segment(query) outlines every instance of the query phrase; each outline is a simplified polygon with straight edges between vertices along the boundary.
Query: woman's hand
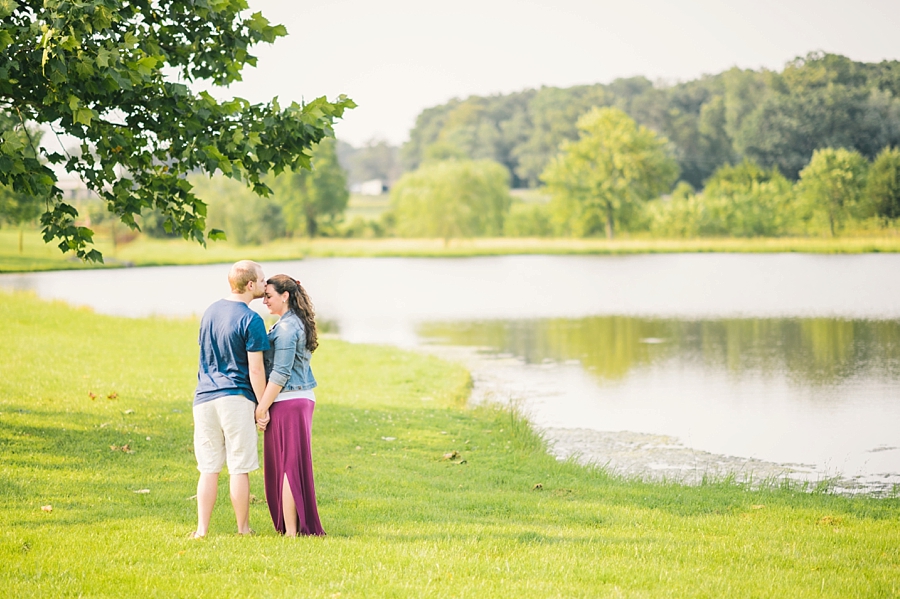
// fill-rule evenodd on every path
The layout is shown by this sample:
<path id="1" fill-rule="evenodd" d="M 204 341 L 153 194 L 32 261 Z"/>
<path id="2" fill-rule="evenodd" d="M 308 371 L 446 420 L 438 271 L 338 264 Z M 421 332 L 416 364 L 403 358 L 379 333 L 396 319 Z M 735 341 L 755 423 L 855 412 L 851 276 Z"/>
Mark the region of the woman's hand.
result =
<path id="1" fill-rule="evenodd" d="M 261 431 L 265 431 L 267 425 L 270 419 L 269 413 L 268 409 L 264 410 L 257 408 L 255 414 L 256 418 L 256 422 L 257 428 Z"/>

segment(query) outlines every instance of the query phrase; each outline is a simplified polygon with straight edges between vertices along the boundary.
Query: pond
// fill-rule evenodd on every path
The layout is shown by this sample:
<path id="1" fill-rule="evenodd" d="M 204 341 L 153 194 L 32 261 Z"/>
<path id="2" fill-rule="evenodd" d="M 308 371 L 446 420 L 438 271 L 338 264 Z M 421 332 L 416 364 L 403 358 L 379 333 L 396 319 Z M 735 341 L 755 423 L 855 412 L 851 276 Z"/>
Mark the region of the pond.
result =
<path id="1" fill-rule="evenodd" d="M 900 255 L 827 256 L 823 255 L 672 254 L 633 256 L 520 256 L 456 259 L 320 259 L 264 264 L 267 275 L 283 272 L 301 278 L 315 302 L 319 316 L 349 341 L 383 343 L 416 348 L 464 361 L 476 381 L 475 398 L 515 402 L 548 437 L 558 455 L 598 461 L 627 474 L 693 480 L 706 475 L 735 474 L 758 478 L 786 476 L 815 481 L 837 476 L 842 486 L 883 491 L 900 482 Z M 225 265 L 0 275 L 1 287 L 33 290 L 41 296 L 91 306 L 99 312 L 131 316 L 200 314 L 210 302 L 228 293 Z"/>

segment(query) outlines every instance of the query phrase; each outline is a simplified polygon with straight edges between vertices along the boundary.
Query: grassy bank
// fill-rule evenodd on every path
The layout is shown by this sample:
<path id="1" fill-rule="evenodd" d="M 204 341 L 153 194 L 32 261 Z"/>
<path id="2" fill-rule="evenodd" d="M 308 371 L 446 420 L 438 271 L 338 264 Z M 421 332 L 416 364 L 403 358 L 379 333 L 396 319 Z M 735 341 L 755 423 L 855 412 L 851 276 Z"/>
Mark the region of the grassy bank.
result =
<path id="1" fill-rule="evenodd" d="M 139 236 L 128 243 L 121 243 L 114 248 L 109 238 L 98 235 L 96 248 L 104 254 L 108 266 L 136 265 L 141 266 L 229 263 L 249 256 L 261 261 L 291 260 L 307 257 L 461 257 L 530 254 L 571 255 L 611 255 L 661 253 L 694 253 L 707 252 L 762 253 L 798 252 L 809 253 L 841 253 L 900 252 L 900 234 L 887 234 L 878 237 L 800 238 L 775 238 L 741 239 L 735 238 L 679 240 L 645 239 L 621 239 L 610 241 L 603 239 L 537 238 L 485 238 L 458 240 L 386 238 L 382 239 L 336 239 L 332 238 L 280 240 L 261 246 L 241 246 L 227 242 L 210 242 L 207 248 L 180 239 L 162 240 Z M 53 246 L 42 243 L 39 231 L 25 231 L 22 254 L 18 250 L 18 231 L 0 228 L 0 272 L 15 272 L 85 268 L 79 261 L 63 255 Z"/>
<path id="2" fill-rule="evenodd" d="M 283 539 L 273 534 L 264 501 L 251 505 L 251 522 L 259 536 L 236 538 L 224 477 L 210 537 L 200 542 L 184 538 L 196 520 L 190 398 L 195 379 L 196 321 L 109 318 L 20 295 L 0 295 L 6 341 L 0 349 L 0 586 L 9 597 L 171 597 L 603 597 L 888 597 L 900 594 L 900 499 L 845 498 L 786 489 L 751 491 L 727 484 L 708 484 L 694 488 L 623 481 L 597 470 L 554 461 L 523 421 L 503 411 L 464 408 L 470 378 L 459 366 L 389 348 L 351 345 L 327 338 L 313 360 L 320 383 L 314 428 L 315 467 L 325 539 Z M 261 473 L 251 475 L 252 493 L 263 498 Z"/>

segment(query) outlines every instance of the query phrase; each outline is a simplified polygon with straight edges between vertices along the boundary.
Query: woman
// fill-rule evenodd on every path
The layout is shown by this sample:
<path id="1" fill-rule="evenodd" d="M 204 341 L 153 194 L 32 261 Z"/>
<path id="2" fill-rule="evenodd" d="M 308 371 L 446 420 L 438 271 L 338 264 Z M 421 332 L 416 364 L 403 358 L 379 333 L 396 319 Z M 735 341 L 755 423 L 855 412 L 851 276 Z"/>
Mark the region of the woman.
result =
<path id="1" fill-rule="evenodd" d="M 313 389 L 317 384 L 310 368 L 311 354 L 318 346 L 314 309 L 300 282 L 285 275 L 277 275 L 267 280 L 264 303 L 272 314 L 278 315 L 279 319 L 267 334 L 271 348 L 264 353 L 267 383 L 263 396 L 255 410 L 260 429 L 264 430 L 264 470 L 266 498 L 276 531 L 287 536 L 308 535 L 324 535 L 317 511 L 314 487 L 310 437 L 315 400 Z"/>

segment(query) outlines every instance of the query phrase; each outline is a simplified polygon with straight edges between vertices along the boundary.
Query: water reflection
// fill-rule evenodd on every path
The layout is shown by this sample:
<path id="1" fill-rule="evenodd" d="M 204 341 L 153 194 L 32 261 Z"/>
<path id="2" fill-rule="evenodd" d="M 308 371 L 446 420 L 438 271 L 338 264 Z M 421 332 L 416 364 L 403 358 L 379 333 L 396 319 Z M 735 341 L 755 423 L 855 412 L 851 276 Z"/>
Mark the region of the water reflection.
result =
<path id="1" fill-rule="evenodd" d="M 900 320 L 877 321 L 824 318 L 734 318 L 691 320 L 618 316 L 466 322 L 435 322 L 419 325 L 418 333 L 433 344 L 477 348 L 480 356 L 473 370 L 483 384 L 509 392 L 509 400 L 524 398 L 531 421 L 548 430 L 634 431 L 670 437 L 687 447 L 720 456 L 738 456 L 782 464 L 792 464 L 809 473 L 808 480 L 839 474 L 871 489 L 900 482 Z M 644 441 L 612 457 L 601 451 L 598 459 L 617 462 L 645 445 Z M 718 466 L 729 472 L 738 467 L 727 460 Z"/>
<path id="2" fill-rule="evenodd" d="M 598 316 L 578 319 L 548 319 L 422 324 L 418 332 L 432 342 L 490 348 L 496 352 L 513 354 L 530 364 L 577 361 L 601 383 L 620 380 L 635 370 L 674 361 L 686 363 L 735 376 L 780 374 L 798 385 L 831 386 L 858 376 L 893 381 L 900 380 L 900 320 L 882 321 L 810 318 L 684 320 L 644 318 L 621 316 Z"/>

